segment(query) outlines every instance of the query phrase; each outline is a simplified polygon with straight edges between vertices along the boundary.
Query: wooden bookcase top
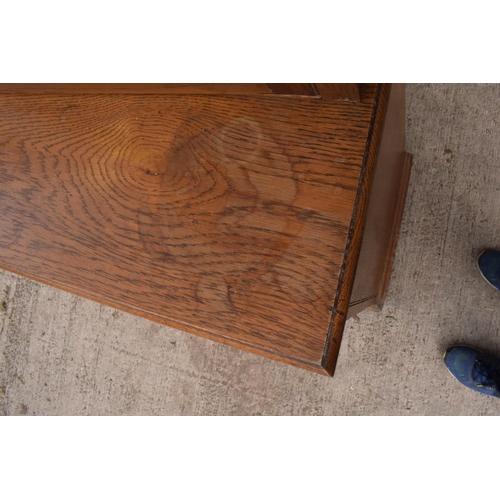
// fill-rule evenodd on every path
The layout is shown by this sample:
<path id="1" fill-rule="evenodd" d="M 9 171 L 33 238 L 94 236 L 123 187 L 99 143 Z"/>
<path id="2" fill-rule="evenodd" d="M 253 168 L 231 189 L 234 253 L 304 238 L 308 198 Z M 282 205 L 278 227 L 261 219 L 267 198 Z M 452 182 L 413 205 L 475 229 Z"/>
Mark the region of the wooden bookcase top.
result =
<path id="1" fill-rule="evenodd" d="M 206 337 L 322 373 L 333 372 L 354 275 L 367 194 L 387 100 L 388 86 L 365 84 L 362 102 L 277 97 L 272 95 L 241 96 L 96 93 L 0 93 L 0 267 L 83 296 Z"/>

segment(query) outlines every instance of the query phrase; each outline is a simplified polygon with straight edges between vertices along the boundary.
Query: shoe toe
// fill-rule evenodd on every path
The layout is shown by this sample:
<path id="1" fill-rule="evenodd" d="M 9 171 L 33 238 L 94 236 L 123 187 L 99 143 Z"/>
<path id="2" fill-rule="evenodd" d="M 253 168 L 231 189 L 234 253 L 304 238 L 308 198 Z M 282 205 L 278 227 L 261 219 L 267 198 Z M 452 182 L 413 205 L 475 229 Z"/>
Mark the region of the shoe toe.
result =
<path id="1" fill-rule="evenodd" d="M 477 261 L 477 265 L 481 274 L 486 281 L 491 284 L 495 288 L 500 290 L 500 251 L 496 250 L 488 250 L 479 255 Z"/>
<path id="2" fill-rule="evenodd" d="M 468 385 L 472 382 L 471 377 L 472 370 L 478 354 L 482 352 L 473 348 L 465 346 L 452 346 L 445 351 L 444 361 L 450 372 L 461 382 Z"/>

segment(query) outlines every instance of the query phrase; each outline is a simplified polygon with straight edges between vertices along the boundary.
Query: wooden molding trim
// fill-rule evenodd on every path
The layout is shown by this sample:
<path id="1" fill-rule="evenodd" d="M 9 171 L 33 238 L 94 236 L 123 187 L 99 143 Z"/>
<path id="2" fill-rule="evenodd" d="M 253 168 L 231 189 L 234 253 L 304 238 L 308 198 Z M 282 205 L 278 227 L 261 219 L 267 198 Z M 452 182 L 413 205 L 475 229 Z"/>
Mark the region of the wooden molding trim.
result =
<path id="1" fill-rule="evenodd" d="M 170 95 L 268 95 L 314 97 L 326 100 L 345 100 L 355 102 L 361 102 L 363 84 L 329 83 L 325 84 L 297 83 L 286 83 L 266 84 L 262 83 L 248 84 L 217 83 L 169 84 L 144 83 L 118 84 L 96 83 L 42 83 L 38 84 L 26 83 L 0 83 L 0 94 L 110 94 L 145 94 Z"/>
<path id="2" fill-rule="evenodd" d="M 359 186 L 350 227 L 347 245 L 339 279 L 339 284 L 332 310 L 331 321 L 327 336 L 322 363 L 326 373 L 333 376 L 336 364 L 345 322 L 348 316 L 349 304 L 362 242 L 367 213 L 371 185 L 374 176 L 391 87 L 391 84 L 378 84 L 376 90 L 370 127 L 359 182 Z"/>
<path id="3" fill-rule="evenodd" d="M 0 94 L 53 94 L 57 95 L 74 94 L 104 94 L 108 95 L 119 94 L 173 95 L 272 95 L 271 89 L 264 83 L 251 84 L 209 83 L 200 84 L 196 83 L 181 84 L 131 83 L 110 84 L 106 83 L 42 83 L 38 84 L 24 83 L 1 83 L 0 88 Z"/>

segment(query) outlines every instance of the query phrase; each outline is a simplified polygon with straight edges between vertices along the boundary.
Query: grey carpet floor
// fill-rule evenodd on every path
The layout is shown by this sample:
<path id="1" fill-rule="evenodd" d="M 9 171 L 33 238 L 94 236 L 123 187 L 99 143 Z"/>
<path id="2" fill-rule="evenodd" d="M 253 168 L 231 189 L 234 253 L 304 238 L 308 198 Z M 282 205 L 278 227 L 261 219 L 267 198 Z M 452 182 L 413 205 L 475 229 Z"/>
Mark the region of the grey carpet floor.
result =
<path id="1" fill-rule="evenodd" d="M 476 255 L 484 248 L 500 246 L 500 85 L 407 85 L 407 149 L 415 158 L 393 275 L 385 308 L 381 313 L 364 312 L 347 323 L 335 378 L 328 378 L 275 362 L 150 322 L 0 270 L 0 413 L 6 415 L 500 415 L 500 400 L 483 396 L 461 386 L 448 373 L 441 358 L 444 348 L 455 342 L 471 344 L 500 354 L 500 295 L 480 277 L 475 266 Z"/>

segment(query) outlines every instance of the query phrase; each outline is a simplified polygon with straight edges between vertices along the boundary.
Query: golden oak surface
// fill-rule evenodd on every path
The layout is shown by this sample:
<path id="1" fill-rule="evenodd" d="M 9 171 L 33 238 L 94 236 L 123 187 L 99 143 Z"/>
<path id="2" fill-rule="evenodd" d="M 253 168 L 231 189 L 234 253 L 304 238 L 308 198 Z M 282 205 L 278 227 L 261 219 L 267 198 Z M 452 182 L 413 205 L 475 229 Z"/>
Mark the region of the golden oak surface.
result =
<path id="1" fill-rule="evenodd" d="M 333 373 L 360 245 L 351 246 L 356 227 L 362 232 L 366 185 L 362 184 L 374 169 L 389 87 L 365 84 L 362 102 L 355 103 L 298 97 L 262 96 L 83 94 L 0 93 L 0 266 L 40 281 L 200 335 L 322 373 Z"/>

